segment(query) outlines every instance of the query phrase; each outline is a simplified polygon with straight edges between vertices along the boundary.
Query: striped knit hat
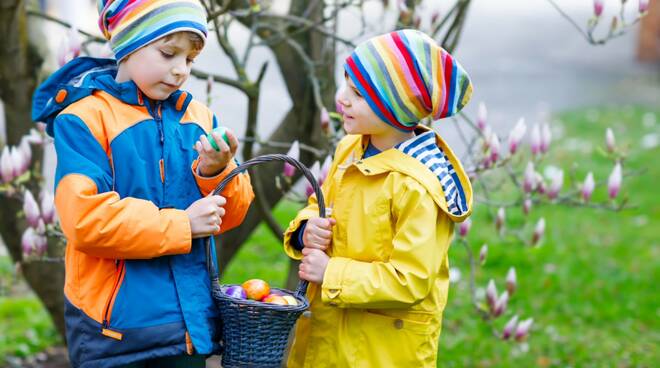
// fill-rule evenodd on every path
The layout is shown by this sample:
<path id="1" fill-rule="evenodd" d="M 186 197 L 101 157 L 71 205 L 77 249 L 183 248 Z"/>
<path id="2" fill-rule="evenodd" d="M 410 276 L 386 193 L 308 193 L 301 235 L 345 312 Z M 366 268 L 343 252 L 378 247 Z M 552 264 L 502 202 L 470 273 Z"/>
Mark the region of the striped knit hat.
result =
<path id="1" fill-rule="evenodd" d="M 207 23 L 205 11 L 198 0 L 98 0 L 99 15 L 99 26 L 105 38 L 109 41 L 117 61 L 121 61 L 124 57 L 140 48 L 162 37 L 176 32 L 187 31 L 198 33 L 205 41 L 207 33 Z"/>
<path id="2" fill-rule="evenodd" d="M 400 30 L 372 38 L 356 47 L 354 51 L 347 59 L 344 66 L 348 75 L 374 112 L 385 122 L 402 131 L 412 131 L 422 119 L 430 116 L 435 120 L 451 116 L 460 111 L 470 100 L 472 93 L 472 85 L 466 72 L 451 55 L 439 46 L 428 35 L 416 30 Z"/>

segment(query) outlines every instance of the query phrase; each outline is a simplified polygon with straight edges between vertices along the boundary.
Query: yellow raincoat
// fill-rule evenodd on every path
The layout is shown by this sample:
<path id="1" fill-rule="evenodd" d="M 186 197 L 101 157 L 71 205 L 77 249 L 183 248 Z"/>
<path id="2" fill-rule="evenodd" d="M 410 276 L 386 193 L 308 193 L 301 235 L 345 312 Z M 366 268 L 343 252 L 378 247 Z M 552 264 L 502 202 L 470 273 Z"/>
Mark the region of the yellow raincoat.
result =
<path id="1" fill-rule="evenodd" d="M 301 317 L 296 327 L 294 342 L 288 358 L 288 367 L 435 367 L 443 310 L 447 302 L 449 269 L 447 251 L 453 235 L 454 224 L 469 216 L 472 205 L 472 188 L 460 163 L 445 142 L 436 134 L 436 143 L 444 152 L 456 171 L 465 193 L 468 211 L 459 216 L 450 215 L 440 181 L 423 163 L 396 149 L 390 149 L 365 159 L 361 159 L 369 138 L 354 135 L 345 137 L 338 145 L 332 166 L 322 188 L 327 206 L 333 208 L 332 216 L 337 220 L 329 253 L 331 257 L 321 286 L 310 283 L 307 295 L 311 303 L 311 315 Z M 307 207 L 299 212 L 285 233 L 284 247 L 290 258 L 301 259 L 303 255 L 291 245 L 291 236 L 304 220 L 318 216 L 316 197 L 312 196 Z M 427 132 L 427 128 L 419 127 L 416 134 Z"/>

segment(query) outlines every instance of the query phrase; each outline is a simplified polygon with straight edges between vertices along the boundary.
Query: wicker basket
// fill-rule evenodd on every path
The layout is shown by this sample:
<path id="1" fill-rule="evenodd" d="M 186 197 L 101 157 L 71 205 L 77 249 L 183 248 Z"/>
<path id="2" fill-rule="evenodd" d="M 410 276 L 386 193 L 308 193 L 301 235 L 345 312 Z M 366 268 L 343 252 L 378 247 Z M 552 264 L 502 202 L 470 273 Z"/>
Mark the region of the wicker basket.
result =
<path id="1" fill-rule="evenodd" d="M 212 294 L 221 316 L 221 344 L 223 348 L 222 363 L 223 368 L 244 367 L 281 367 L 282 362 L 288 339 L 289 334 L 299 316 L 309 307 L 309 303 L 305 296 L 308 285 L 307 281 L 301 280 L 295 292 L 282 289 L 272 288 L 275 293 L 293 296 L 299 303 L 295 306 L 276 305 L 245 299 L 240 299 L 228 296 L 224 291 L 232 285 L 220 285 L 217 272 L 211 259 L 210 238 L 206 242 L 207 262 L 212 280 Z M 311 184 L 318 199 L 319 215 L 325 218 L 325 209 L 323 196 L 317 181 L 308 168 L 298 161 L 285 155 L 276 154 L 257 157 L 242 164 L 232 171 L 214 190 L 214 194 L 220 194 L 231 179 L 251 166 L 274 161 L 284 161 L 297 168 Z"/>

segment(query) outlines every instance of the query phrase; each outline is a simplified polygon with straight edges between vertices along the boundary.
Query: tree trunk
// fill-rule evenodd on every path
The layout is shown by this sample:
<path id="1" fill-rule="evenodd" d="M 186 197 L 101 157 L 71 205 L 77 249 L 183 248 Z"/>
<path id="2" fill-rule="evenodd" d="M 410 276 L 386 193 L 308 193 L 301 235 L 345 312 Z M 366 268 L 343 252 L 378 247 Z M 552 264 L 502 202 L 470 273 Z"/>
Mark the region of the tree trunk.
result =
<path id="1" fill-rule="evenodd" d="M 15 145 L 19 143 L 22 136 L 27 133 L 32 126 L 31 113 L 31 101 L 33 92 L 37 83 L 37 76 L 43 60 L 30 42 L 27 16 L 25 11 L 26 3 L 20 0 L 0 0 L 0 44 L 4 46 L 0 48 L 0 97 L 4 102 L 6 117 L 6 144 Z M 63 302 L 64 267 L 62 262 L 52 262 L 36 261 L 22 263 L 22 270 L 27 282 L 44 304 L 52 318 L 59 333 L 64 337 Z M 24 221 L 17 219 L 17 213 L 22 210 L 22 201 L 14 199 L 4 199 L 0 211 L 0 233 L 13 262 L 22 262 L 21 241 L 22 230 L 27 227 Z M 39 150 L 34 150 L 32 166 L 41 167 L 43 152 Z M 33 193 L 38 193 L 39 188 L 32 187 Z"/>

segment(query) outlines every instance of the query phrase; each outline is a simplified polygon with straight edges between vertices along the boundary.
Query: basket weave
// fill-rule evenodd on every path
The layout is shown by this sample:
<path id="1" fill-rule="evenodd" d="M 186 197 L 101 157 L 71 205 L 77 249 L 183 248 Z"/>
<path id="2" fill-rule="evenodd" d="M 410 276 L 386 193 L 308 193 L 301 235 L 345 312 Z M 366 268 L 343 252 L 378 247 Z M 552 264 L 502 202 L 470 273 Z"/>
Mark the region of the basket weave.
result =
<path id="1" fill-rule="evenodd" d="M 223 347 L 222 364 L 223 368 L 244 367 L 281 367 L 282 361 L 290 332 L 301 314 L 309 308 L 309 303 L 305 296 L 308 285 L 307 281 L 301 280 L 296 290 L 292 292 L 284 289 L 272 288 L 271 293 L 294 296 L 299 304 L 295 306 L 270 304 L 247 299 L 240 299 L 231 297 L 225 294 L 225 290 L 232 285 L 220 285 L 218 274 L 211 259 L 210 237 L 206 241 L 207 263 L 212 281 L 212 295 L 215 303 L 219 309 L 221 318 L 221 346 Z M 213 195 L 221 193 L 230 180 L 248 168 L 263 163 L 277 161 L 284 161 L 297 168 L 310 183 L 317 197 L 320 217 L 325 217 L 325 209 L 323 195 L 316 179 L 307 167 L 298 161 L 288 156 L 280 154 L 273 154 L 256 157 L 243 163 L 227 175 L 214 191 Z"/>

